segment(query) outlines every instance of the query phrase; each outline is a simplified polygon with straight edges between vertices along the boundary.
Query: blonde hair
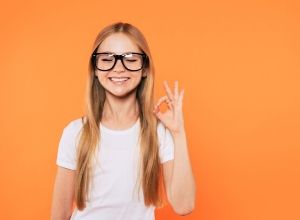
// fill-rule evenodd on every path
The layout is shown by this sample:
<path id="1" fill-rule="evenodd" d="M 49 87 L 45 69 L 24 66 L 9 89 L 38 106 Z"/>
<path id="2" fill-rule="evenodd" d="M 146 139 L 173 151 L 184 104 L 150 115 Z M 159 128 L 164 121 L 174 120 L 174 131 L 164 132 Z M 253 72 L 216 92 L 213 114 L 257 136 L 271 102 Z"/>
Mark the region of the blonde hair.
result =
<path id="1" fill-rule="evenodd" d="M 153 94 L 154 82 L 154 68 L 149 48 L 145 38 L 141 32 L 135 27 L 128 23 L 117 22 L 102 29 L 96 37 L 92 50 L 93 53 L 105 38 L 115 33 L 123 33 L 132 39 L 147 57 L 146 62 L 146 66 L 142 69 L 142 73 L 147 73 L 146 77 L 142 77 L 140 84 L 138 86 L 136 95 L 139 107 L 141 128 L 140 133 L 140 161 L 138 169 L 139 173 L 138 178 L 140 191 L 140 185 L 142 185 L 145 206 L 153 205 L 157 207 L 161 207 L 165 204 L 162 195 L 163 189 L 162 173 L 159 155 L 159 146 L 157 136 L 157 125 L 158 121 L 152 112 L 154 105 L 154 98 Z M 88 197 L 90 188 L 90 180 L 93 169 L 93 160 L 100 138 L 100 123 L 102 116 L 105 97 L 105 91 L 95 76 L 95 71 L 91 55 L 88 67 L 88 77 L 86 91 L 86 117 L 82 117 L 83 125 L 80 134 L 80 138 L 78 143 L 77 156 L 77 165 L 75 181 L 75 200 L 77 209 L 82 210 L 86 207 L 86 201 Z"/>

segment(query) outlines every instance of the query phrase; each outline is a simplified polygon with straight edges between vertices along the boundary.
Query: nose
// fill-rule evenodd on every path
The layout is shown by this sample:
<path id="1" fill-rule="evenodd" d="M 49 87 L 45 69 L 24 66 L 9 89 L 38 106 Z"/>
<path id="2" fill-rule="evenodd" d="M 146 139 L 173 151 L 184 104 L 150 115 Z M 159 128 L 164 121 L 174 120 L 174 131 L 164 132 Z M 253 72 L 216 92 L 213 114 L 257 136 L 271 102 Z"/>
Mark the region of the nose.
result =
<path id="1" fill-rule="evenodd" d="M 117 61 L 113 69 L 113 71 L 117 72 L 121 71 L 125 71 L 125 69 L 121 61 L 122 60 L 117 60 Z"/>

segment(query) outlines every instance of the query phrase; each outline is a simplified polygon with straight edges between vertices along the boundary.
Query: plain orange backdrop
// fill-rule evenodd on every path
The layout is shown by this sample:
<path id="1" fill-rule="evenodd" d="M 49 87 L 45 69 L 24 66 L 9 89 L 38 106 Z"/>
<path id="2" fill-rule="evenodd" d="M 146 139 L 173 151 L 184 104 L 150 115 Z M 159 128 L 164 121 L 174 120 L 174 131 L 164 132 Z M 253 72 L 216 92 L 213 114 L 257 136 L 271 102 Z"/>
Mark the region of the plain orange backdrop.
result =
<path id="1" fill-rule="evenodd" d="M 185 88 L 183 109 L 190 156 L 197 184 L 197 195 L 196 208 L 192 214 L 184 217 L 177 216 L 169 206 L 156 211 L 156 220 L 177 219 L 210 220 L 300 220 L 300 116 L 300 88 L 300 1 L 223 1 L 219 0 L 209 1 L 88 1 L 2 1 L 0 10 L 1 38 L 0 51 L 1 85 L 0 89 L 1 105 L 1 143 L 0 220 L 34 220 L 49 219 L 55 173 L 58 142 L 63 128 L 67 122 L 82 115 L 84 110 L 84 93 L 86 82 L 88 61 L 93 42 L 100 29 L 113 22 L 120 21 L 132 23 L 142 30 L 148 40 L 156 69 L 155 94 L 156 100 L 165 94 L 162 82 L 166 80 L 173 86 L 174 80 L 179 80 L 179 88 Z"/>

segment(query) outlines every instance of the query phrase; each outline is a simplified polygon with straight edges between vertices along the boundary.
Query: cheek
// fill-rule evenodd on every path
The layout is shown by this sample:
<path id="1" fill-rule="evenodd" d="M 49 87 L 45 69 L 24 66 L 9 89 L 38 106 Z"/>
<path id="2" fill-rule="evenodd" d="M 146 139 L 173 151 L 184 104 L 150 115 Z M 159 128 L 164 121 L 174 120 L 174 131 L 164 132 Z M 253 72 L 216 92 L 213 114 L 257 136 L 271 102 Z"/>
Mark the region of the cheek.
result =
<path id="1" fill-rule="evenodd" d="M 131 80 L 132 78 L 132 83 L 134 81 L 135 82 L 139 82 L 141 80 L 142 76 L 139 72 L 139 74 L 132 76 Z"/>
<path id="2" fill-rule="evenodd" d="M 108 74 L 109 76 L 108 72 L 103 72 L 97 71 L 97 73 L 98 79 L 103 81 L 104 80 L 108 79 Z"/>

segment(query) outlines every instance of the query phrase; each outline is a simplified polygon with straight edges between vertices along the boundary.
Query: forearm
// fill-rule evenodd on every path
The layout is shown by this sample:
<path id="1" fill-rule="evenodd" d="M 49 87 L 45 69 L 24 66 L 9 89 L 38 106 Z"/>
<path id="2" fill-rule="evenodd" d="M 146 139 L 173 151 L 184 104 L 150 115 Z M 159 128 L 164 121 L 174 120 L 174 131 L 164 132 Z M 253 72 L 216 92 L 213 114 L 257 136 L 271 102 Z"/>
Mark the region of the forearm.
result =
<path id="1" fill-rule="evenodd" d="M 171 198 L 174 207 L 178 207 L 176 208 L 182 210 L 190 211 L 194 208 L 195 202 L 196 193 L 195 182 L 189 157 L 187 144 L 186 135 L 184 131 L 179 133 L 172 133 L 174 140 L 175 147 L 174 152 L 174 163 L 173 168 L 172 179 L 170 188 L 171 194 Z"/>

